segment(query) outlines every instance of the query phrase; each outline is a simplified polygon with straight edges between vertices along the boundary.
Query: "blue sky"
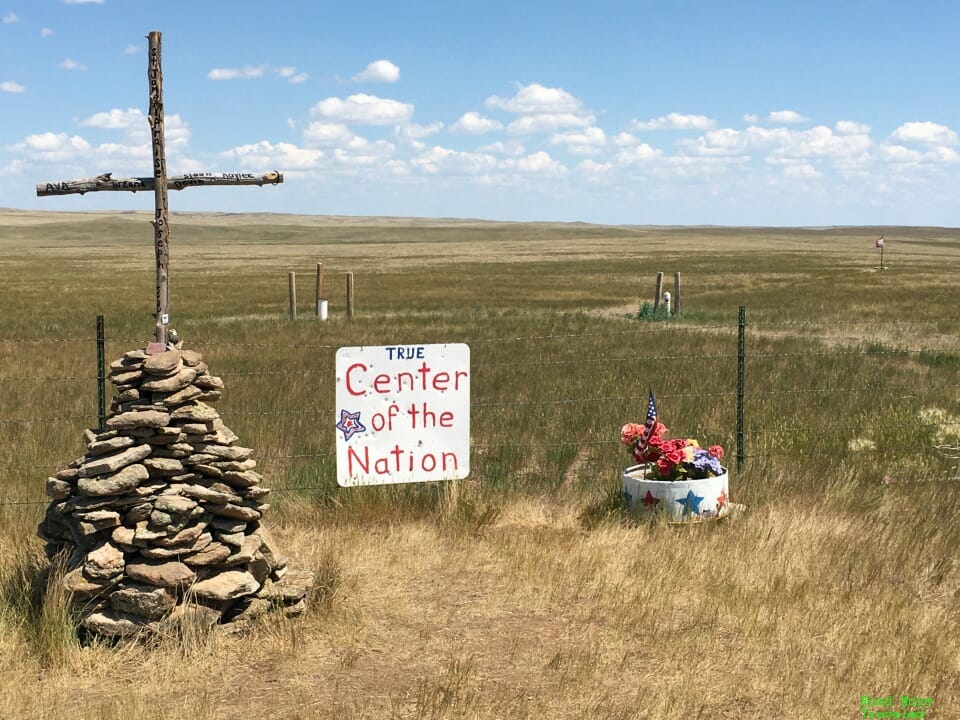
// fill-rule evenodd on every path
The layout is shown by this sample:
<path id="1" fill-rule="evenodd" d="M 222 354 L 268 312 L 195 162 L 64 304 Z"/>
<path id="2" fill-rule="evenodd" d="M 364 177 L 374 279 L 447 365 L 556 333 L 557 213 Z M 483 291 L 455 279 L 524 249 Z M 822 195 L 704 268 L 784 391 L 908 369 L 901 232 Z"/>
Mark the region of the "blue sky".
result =
<path id="1" fill-rule="evenodd" d="M 255 211 L 661 224 L 791 225 L 864 224 L 960 225 L 959 59 L 955 48 L 960 4 L 883 2 L 513 2 L 453 3 L 180 2 L 149 3 L 126 0 L 0 0 L 0 206 L 42 209 L 151 209 L 150 196 L 102 192 L 81 197 L 35 198 L 35 184 L 100 174 L 148 176 L 151 165 L 147 127 L 146 32 L 162 31 L 168 172 L 283 170 L 287 182 L 277 188 L 191 189 L 171 195 L 171 210 Z"/>

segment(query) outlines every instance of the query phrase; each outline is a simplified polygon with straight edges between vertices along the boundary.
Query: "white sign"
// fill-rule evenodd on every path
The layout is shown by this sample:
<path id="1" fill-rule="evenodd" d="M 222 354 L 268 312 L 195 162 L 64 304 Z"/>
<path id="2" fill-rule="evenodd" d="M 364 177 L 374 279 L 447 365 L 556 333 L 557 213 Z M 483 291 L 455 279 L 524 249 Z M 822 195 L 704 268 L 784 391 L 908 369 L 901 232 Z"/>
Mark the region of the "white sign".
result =
<path id="1" fill-rule="evenodd" d="M 336 357 L 336 424 L 337 482 L 342 486 L 372 485 L 462 479 L 469 475 L 470 403 L 470 349 L 466 343 L 339 348 Z"/>

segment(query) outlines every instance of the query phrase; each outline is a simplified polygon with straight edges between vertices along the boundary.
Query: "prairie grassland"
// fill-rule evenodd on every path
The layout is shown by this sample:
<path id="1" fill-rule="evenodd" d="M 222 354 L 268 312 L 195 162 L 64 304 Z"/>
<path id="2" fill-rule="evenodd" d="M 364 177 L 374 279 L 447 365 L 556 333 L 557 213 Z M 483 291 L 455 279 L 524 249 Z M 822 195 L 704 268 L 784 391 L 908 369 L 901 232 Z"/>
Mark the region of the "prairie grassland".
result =
<path id="1" fill-rule="evenodd" d="M 228 385 L 218 410 L 245 445 L 256 448 L 273 493 L 272 523 L 283 550 L 322 578 L 312 611 L 301 621 L 268 620 L 247 634 L 165 639 L 153 646 L 79 645 L 58 592 L 46 590 L 35 529 L 47 473 L 82 453 L 81 430 L 96 423 L 94 317 L 106 315 L 109 360 L 149 340 L 153 302 L 153 251 L 148 217 L 141 214 L 34 214 L 0 210 L 0 637 L 0 718 L 524 718 L 861 717 L 860 695 L 932 697 L 927 719 L 960 714 L 960 485 L 956 463 L 933 448 L 960 443 L 960 231 L 935 228 L 834 228 L 818 230 L 623 227 L 391 219 L 174 215 L 172 249 L 173 324 Z M 457 484 L 339 490 L 332 456 L 333 356 L 340 345 L 468 341 L 473 363 L 471 478 Z M 737 306 L 748 308 L 744 464 L 731 480 L 731 493 L 747 510 L 731 521 L 686 528 L 638 522 L 619 508 L 619 471 L 628 461 L 617 441 L 621 424 L 642 419 L 648 385 L 657 391 L 662 419 L 674 433 L 724 444 L 732 458 L 736 424 Z M 669 322 L 649 323 L 627 317 L 650 295 L 656 271 L 683 272 L 683 315 Z M 317 261 L 326 268 L 331 321 L 322 325 L 310 316 Z M 287 271 L 298 271 L 301 318 L 286 319 Z M 344 320 L 343 272 L 356 272 L 357 318 Z M 871 243 L 881 231 L 888 237 L 884 272 Z"/>

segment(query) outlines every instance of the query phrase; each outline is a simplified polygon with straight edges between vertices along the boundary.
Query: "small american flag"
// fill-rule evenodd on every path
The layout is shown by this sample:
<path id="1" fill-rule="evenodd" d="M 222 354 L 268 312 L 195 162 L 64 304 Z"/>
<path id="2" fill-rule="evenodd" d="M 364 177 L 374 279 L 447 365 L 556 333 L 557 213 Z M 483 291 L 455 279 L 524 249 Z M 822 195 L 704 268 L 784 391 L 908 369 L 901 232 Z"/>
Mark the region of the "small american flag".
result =
<path id="1" fill-rule="evenodd" d="M 884 247 L 884 237 L 881 235 L 876 241 L 874 246 L 878 249 L 883 249 Z"/>
<path id="2" fill-rule="evenodd" d="M 641 453 L 646 449 L 657 423 L 657 409 L 654 395 L 651 388 L 649 391 L 649 396 L 645 424 L 645 430 L 638 444 L 638 448 Z"/>

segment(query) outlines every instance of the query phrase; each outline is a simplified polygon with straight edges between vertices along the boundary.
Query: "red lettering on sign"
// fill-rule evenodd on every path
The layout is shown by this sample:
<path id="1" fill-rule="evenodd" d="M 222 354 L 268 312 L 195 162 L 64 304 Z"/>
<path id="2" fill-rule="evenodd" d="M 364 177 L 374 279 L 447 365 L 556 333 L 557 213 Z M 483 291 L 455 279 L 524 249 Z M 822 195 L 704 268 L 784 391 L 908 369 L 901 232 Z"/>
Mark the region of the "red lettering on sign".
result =
<path id="1" fill-rule="evenodd" d="M 370 465 L 369 460 L 369 448 L 364 446 L 363 450 L 364 456 L 361 460 L 360 456 L 355 451 L 353 447 L 347 446 L 347 452 L 348 474 L 351 477 L 355 475 L 354 466 L 354 459 L 356 461 L 363 473 L 368 474 Z"/>
<path id="2" fill-rule="evenodd" d="M 368 370 L 367 366 L 362 363 L 355 363 L 347 369 L 345 376 L 345 382 L 348 393 L 354 396 L 363 396 L 365 392 L 355 390 L 351 382 L 351 375 L 354 370 L 359 368 L 362 372 Z"/>

